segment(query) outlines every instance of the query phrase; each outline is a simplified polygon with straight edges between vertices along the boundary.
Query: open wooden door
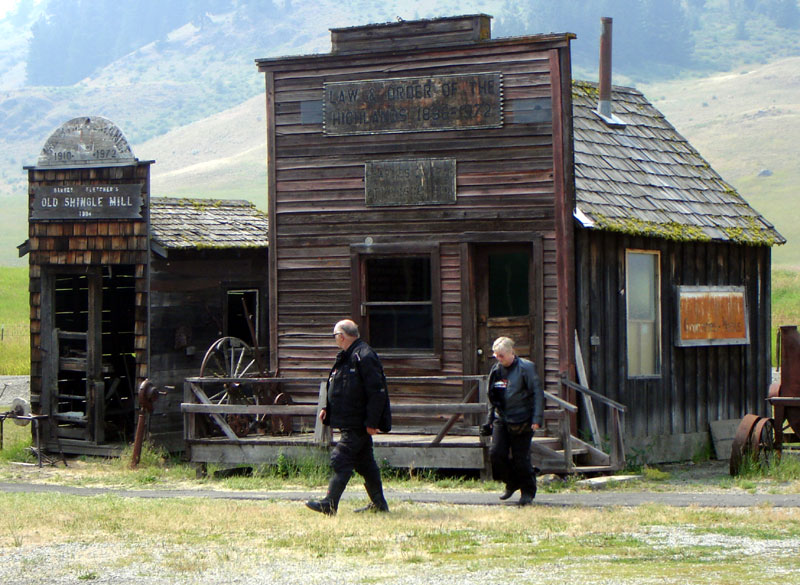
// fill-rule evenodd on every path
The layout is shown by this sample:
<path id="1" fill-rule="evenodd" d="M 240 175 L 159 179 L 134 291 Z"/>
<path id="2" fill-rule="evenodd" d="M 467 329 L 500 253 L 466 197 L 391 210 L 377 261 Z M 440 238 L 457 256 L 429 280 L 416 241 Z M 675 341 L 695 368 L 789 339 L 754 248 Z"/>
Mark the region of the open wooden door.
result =
<path id="1" fill-rule="evenodd" d="M 49 448 L 71 453 L 70 444 L 101 445 L 109 441 L 125 443 L 131 438 L 133 429 L 135 360 L 133 342 L 133 267 L 93 267 L 46 269 L 43 279 L 43 302 L 42 337 L 46 344 L 43 349 L 42 394 L 40 401 L 42 413 L 49 415 L 46 438 Z"/>
<path id="2" fill-rule="evenodd" d="M 515 243 L 480 244 L 475 246 L 473 281 L 475 285 L 476 313 L 476 357 L 477 373 L 488 373 L 493 362 L 491 345 L 497 337 L 506 336 L 514 340 L 517 355 L 533 360 L 541 377 L 543 373 L 542 272 L 540 240 L 532 242 Z"/>

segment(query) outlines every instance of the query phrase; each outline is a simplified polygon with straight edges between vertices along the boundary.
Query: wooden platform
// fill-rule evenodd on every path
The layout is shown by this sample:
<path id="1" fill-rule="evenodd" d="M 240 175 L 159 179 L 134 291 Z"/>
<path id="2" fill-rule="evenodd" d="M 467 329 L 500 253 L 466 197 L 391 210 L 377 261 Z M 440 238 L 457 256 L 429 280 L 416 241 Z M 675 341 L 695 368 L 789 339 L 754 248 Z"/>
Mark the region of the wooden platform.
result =
<path id="1" fill-rule="evenodd" d="M 374 440 L 375 457 L 378 462 L 394 467 L 419 468 L 484 469 L 488 458 L 487 445 L 479 436 L 446 435 L 436 446 L 430 446 L 434 436 L 429 434 L 389 434 L 377 435 Z M 295 458 L 300 458 L 327 451 L 339 438 L 335 432 L 332 441 L 328 446 L 315 441 L 313 433 L 299 433 L 288 436 L 264 436 L 252 435 L 233 441 L 225 437 L 195 439 L 187 444 L 192 462 L 197 463 L 254 464 L 275 464 L 280 456 Z"/>

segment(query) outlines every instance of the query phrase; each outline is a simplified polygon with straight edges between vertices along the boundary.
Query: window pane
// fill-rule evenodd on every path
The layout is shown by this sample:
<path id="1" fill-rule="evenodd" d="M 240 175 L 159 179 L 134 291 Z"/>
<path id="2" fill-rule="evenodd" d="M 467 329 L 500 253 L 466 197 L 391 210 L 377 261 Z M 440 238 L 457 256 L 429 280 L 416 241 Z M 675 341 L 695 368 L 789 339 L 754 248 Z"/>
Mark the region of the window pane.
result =
<path id="1" fill-rule="evenodd" d="M 628 376 L 637 376 L 658 375 L 660 370 L 659 275 L 658 255 L 653 253 L 644 253 L 628 252 L 626 256 L 627 338 L 627 356 Z"/>
<path id="2" fill-rule="evenodd" d="M 433 314 L 431 305 L 422 306 L 384 307 L 368 307 L 369 336 L 370 344 L 377 349 L 397 348 L 402 349 L 433 349 Z"/>
<path id="3" fill-rule="evenodd" d="M 370 257 L 365 259 L 364 263 L 366 278 L 365 286 L 369 335 L 370 344 L 377 349 L 407 349 L 430 350 L 434 349 L 434 332 L 430 257 L 395 257 Z"/>
<path id="4" fill-rule="evenodd" d="M 249 344 L 253 343 L 252 337 L 248 323 L 248 319 L 244 311 L 242 300 L 246 303 L 248 312 L 253 316 L 253 325 L 258 336 L 258 290 L 236 290 L 227 292 L 227 335 L 240 338 Z"/>
<path id="5" fill-rule="evenodd" d="M 656 256 L 652 254 L 642 254 L 630 253 L 628 257 L 628 283 L 627 287 L 628 297 L 628 318 L 653 320 L 655 316 L 655 268 Z"/>
<path id="6" fill-rule="evenodd" d="M 431 301 L 430 259 L 426 257 L 391 257 L 389 258 L 370 258 L 365 261 L 367 280 L 366 284 L 367 302 L 418 301 Z"/>
<path id="7" fill-rule="evenodd" d="M 508 253 L 492 253 L 488 255 L 489 273 L 488 277 L 489 317 L 525 316 L 529 314 L 529 309 L 528 254 L 524 252 L 512 252 Z"/>

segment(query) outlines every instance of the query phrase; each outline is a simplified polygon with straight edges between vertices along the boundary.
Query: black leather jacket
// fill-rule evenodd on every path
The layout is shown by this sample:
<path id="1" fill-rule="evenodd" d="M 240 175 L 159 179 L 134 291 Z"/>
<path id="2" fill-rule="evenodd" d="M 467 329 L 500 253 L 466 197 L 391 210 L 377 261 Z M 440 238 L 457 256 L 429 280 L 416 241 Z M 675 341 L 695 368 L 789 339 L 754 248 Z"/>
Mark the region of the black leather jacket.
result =
<path id="1" fill-rule="evenodd" d="M 526 359 L 517 357 L 508 369 L 498 363 L 494 364 L 489 375 L 489 394 L 490 410 L 488 423 L 491 423 L 495 411 L 501 421 L 512 424 L 529 423 L 543 424 L 543 406 L 544 400 L 543 391 L 533 363 Z"/>
<path id="2" fill-rule="evenodd" d="M 375 351 L 359 337 L 348 349 L 339 352 L 328 379 L 327 392 L 326 416 L 323 422 L 335 428 L 348 429 L 379 428 L 381 417 L 387 402 L 387 397 L 383 367 Z"/>

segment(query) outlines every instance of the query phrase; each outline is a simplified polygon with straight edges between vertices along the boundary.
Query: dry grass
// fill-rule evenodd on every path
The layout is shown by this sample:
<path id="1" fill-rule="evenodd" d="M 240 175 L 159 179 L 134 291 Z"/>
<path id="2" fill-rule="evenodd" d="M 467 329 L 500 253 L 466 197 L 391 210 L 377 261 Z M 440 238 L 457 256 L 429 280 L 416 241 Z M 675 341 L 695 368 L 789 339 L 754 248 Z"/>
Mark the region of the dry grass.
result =
<path id="1" fill-rule="evenodd" d="M 40 548 L 79 543 L 110 545 L 110 558 L 73 560 L 75 573 L 103 575 L 110 565 L 121 566 L 134 561 L 130 551 L 148 547 L 151 556 L 143 561 L 172 573 L 191 574 L 217 568 L 240 576 L 268 562 L 315 564 L 318 560 L 327 566 L 346 566 L 354 575 L 374 569 L 396 575 L 405 573 L 462 575 L 480 569 L 496 575 L 519 571 L 539 576 L 539 582 L 559 582 L 557 577 L 584 582 L 623 581 L 647 574 L 661 583 L 735 583 L 737 578 L 757 576 L 755 552 L 771 546 L 770 565 L 790 571 L 800 569 L 792 547 L 800 543 L 800 516 L 796 510 L 765 508 L 753 511 L 678 509 L 656 506 L 628 509 L 465 507 L 395 503 L 391 515 L 354 515 L 348 503 L 337 518 L 322 517 L 295 503 L 213 501 L 201 499 L 129 500 L 113 496 L 89 498 L 37 494 L 4 494 L 0 496 L 0 516 L 6 520 L 0 531 L 0 545 L 3 549 Z"/>

